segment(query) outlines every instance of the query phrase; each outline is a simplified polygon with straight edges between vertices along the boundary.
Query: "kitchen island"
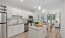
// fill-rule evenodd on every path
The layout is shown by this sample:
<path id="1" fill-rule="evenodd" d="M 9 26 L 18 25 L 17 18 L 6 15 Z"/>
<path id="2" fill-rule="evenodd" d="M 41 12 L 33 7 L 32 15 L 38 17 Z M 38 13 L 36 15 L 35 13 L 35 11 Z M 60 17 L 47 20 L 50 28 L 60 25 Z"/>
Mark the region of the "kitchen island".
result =
<path id="1" fill-rule="evenodd" d="M 45 38 L 46 36 L 47 26 L 45 25 L 42 26 L 44 27 L 37 27 L 33 25 L 34 26 L 29 26 L 29 38 Z"/>

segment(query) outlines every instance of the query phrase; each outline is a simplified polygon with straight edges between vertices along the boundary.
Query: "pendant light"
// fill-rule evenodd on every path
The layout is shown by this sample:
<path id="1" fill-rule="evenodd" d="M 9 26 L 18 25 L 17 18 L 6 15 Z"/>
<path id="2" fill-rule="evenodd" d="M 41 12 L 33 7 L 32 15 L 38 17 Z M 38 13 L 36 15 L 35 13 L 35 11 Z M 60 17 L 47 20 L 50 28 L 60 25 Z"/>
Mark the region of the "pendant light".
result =
<path id="1" fill-rule="evenodd" d="M 37 5 L 35 1 L 34 8 L 35 10 L 37 7 Z"/>
<path id="2" fill-rule="evenodd" d="M 21 0 L 19 1 L 23 1 L 25 0 Z"/>
<path id="3" fill-rule="evenodd" d="M 44 12 L 47 10 L 43 9 L 43 13 Z"/>
<path id="4" fill-rule="evenodd" d="M 39 11 L 41 9 L 40 2 L 40 0 L 39 0 L 39 4 L 38 9 Z"/>
<path id="5" fill-rule="evenodd" d="M 43 10 L 41 11 L 45 12 L 46 10 L 44 8 L 44 0 L 43 1 Z"/>

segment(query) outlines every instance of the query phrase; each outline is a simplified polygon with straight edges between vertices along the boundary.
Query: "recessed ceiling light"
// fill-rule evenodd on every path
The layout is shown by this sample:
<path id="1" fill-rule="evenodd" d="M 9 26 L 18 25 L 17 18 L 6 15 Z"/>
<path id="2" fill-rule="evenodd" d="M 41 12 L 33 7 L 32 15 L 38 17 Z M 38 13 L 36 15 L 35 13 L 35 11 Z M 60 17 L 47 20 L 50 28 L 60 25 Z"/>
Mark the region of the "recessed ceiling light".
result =
<path id="1" fill-rule="evenodd" d="M 23 1 L 25 0 L 21 0 L 19 1 Z"/>
<path id="2" fill-rule="evenodd" d="M 38 6 L 38 10 L 42 9 L 41 8 L 41 6 Z"/>
<path id="3" fill-rule="evenodd" d="M 36 6 L 33 7 L 36 8 Z"/>
<path id="4" fill-rule="evenodd" d="M 43 12 L 47 11 L 43 9 Z"/>

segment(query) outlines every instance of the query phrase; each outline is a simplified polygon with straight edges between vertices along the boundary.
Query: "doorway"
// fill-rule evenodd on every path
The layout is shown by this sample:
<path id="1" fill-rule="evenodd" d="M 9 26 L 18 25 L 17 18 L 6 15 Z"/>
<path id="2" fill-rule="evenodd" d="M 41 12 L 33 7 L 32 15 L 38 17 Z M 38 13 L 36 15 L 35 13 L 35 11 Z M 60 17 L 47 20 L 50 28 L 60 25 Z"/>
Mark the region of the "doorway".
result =
<path id="1" fill-rule="evenodd" d="M 56 14 L 48 14 L 47 17 L 47 23 L 54 24 L 56 16 Z"/>

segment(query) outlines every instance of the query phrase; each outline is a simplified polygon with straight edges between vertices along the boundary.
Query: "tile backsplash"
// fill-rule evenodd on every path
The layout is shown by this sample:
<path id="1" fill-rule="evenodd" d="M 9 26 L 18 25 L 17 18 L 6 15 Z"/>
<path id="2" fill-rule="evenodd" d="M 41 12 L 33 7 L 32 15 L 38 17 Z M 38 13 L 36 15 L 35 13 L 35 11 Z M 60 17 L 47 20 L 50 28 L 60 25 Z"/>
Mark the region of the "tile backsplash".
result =
<path id="1" fill-rule="evenodd" d="M 18 21 L 16 20 L 7 20 L 7 25 L 10 25 L 17 24 Z"/>
<path id="2" fill-rule="evenodd" d="M 7 20 L 7 24 L 10 25 L 14 25 L 23 23 L 23 21 L 22 16 L 12 15 L 12 18 Z"/>

